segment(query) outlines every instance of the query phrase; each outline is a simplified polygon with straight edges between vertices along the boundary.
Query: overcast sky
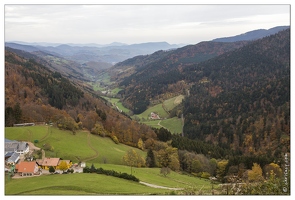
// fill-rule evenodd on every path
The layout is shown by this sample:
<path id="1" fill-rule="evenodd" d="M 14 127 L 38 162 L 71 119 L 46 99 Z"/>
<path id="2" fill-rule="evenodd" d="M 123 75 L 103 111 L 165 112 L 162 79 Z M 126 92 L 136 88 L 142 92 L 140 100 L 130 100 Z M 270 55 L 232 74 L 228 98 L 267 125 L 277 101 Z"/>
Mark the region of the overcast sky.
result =
<path id="1" fill-rule="evenodd" d="M 195 44 L 201 41 L 211 40 L 220 37 L 226 37 L 235 35 L 257 29 L 268 29 L 277 26 L 290 25 L 290 5 L 5 5 L 5 41 L 43 42 L 62 43 L 91 43 L 106 44 L 114 42 L 120 42 L 130 44 L 136 43 L 165 41 L 171 44 L 177 44 L 181 43 L 190 44 Z"/>

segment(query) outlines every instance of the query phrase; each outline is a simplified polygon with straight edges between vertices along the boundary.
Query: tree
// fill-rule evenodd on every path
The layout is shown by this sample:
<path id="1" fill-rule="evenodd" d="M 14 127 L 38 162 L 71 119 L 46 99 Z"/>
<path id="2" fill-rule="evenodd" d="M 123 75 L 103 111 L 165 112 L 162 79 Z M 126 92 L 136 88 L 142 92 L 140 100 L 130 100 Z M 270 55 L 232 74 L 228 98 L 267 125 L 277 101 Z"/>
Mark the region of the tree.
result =
<path id="1" fill-rule="evenodd" d="M 225 175 L 226 167 L 228 163 L 228 160 L 222 160 L 218 162 L 217 165 L 216 175 L 218 179 L 222 181 Z"/>
<path id="2" fill-rule="evenodd" d="M 15 120 L 15 123 L 20 123 L 22 116 L 22 110 L 21 110 L 19 102 L 18 104 L 17 102 L 13 109 L 14 116 Z"/>
<path id="3" fill-rule="evenodd" d="M 180 166 L 178 155 L 178 153 L 177 148 L 168 147 L 165 149 L 160 149 L 158 152 L 158 161 L 161 168 L 162 168 L 160 172 L 164 170 L 165 177 L 168 173 L 165 173 L 165 172 L 170 171 L 166 168 L 169 168 L 175 170 L 179 170 Z"/>
<path id="4" fill-rule="evenodd" d="M 263 169 L 264 173 L 266 178 L 269 178 L 271 174 L 271 170 L 272 172 L 274 175 L 274 176 L 279 178 L 281 177 L 283 173 L 282 174 L 282 169 L 280 168 L 278 164 L 272 163 L 265 165 Z"/>
<path id="5" fill-rule="evenodd" d="M 123 160 L 127 165 L 131 167 L 131 175 L 132 173 L 132 167 L 140 167 L 145 165 L 145 160 L 133 149 L 129 149 L 131 150 L 128 150 L 126 154 L 123 156 Z"/>
<path id="6" fill-rule="evenodd" d="M 146 162 L 147 166 L 151 168 L 155 167 L 156 163 L 154 154 L 152 149 L 149 149 L 147 153 Z"/>
<path id="7" fill-rule="evenodd" d="M 97 170 L 96 169 L 93 163 L 92 164 L 89 171 L 91 172 L 89 173 L 93 173 Z"/>
<path id="8" fill-rule="evenodd" d="M 6 128 L 8 126 L 13 126 L 13 125 L 15 121 L 14 117 L 13 108 L 11 107 L 6 107 L 5 110 L 5 124 Z"/>
<path id="9" fill-rule="evenodd" d="M 144 150 L 144 144 L 141 138 L 139 138 L 137 145 L 139 149 Z"/>
<path id="10" fill-rule="evenodd" d="M 200 161 L 196 159 L 195 159 L 193 160 L 192 161 L 190 167 L 191 172 L 192 172 L 196 173 L 201 172 L 202 168 L 202 165 Z"/>
<path id="11" fill-rule="evenodd" d="M 164 175 L 166 177 L 169 173 L 170 175 L 170 171 L 171 171 L 169 167 L 163 167 L 160 169 L 160 173 Z"/>
<path id="12" fill-rule="evenodd" d="M 211 158 L 209 162 L 210 168 L 210 174 L 213 176 L 215 176 L 216 172 L 217 164 L 217 160 L 215 158 Z"/>
<path id="13" fill-rule="evenodd" d="M 49 169 L 49 171 L 51 174 L 55 172 L 55 170 L 53 166 L 50 166 Z"/>
<path id="14" fill-rule="evenodd" d="M 59 165 L 59 169 L 63 171 L 63 172 L 68 169 L 68 165 L 67 165 L 66 161 L 61 161 L 61 163 Z"/>
<path id="15" fill-rule="evenodd" d="M 259 181 L 263 180 L 262 171 L 262 170 L 259 164 L 255 163 L 253 163 L 252 170 L 251 169 L 248 173 L 248 180 L 251 181 Z"/>
<path id="16" fill-rule="evenodd" d="M 48 143 L 47 143 L 43 145 L 43 149 L 47 151 L 53 151 L 54 149 L 55 148 Z"/>

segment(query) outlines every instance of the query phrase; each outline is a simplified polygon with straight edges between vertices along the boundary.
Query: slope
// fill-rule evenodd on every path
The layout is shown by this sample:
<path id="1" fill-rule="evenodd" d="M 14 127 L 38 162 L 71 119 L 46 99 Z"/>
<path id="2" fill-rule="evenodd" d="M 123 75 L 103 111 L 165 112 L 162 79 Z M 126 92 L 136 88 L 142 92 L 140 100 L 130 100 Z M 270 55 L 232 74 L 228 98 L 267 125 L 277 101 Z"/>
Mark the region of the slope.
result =
<path id="1" fill-rule="evenodd" d="M 248 45 L 205 62 L 187 67 L 184 71 L 185 79 L 196 84 L 190 90 L 190 96 L 184 100 L 184 115 L 185 119 L 184 132 L 186 136 L 193 139 L 197 138 L 203 140 L 216 144 L 228 149 L 234 149 L 246 155 L 266 154 L 269 156 L 281 157 L 282 153 L 290 151 L 290 58 L 290 29 L 279 32 L 279 33 L 253 42 Z"/>
<path id="2" fill-rule="evenodd" d="M 184 77 L 182 73 L 183 70 L 186 66 L 204 61 L 232 50 L 241 47 L 248 42 L 225 43 L 209 42 L 202 42 L 198 44 L 186 46 L 185 47 L 170 51 L 159 51 L 149 56 L 133 58 L 114 66 L 111 70 L 122 69 L 123 65 L 129 70 L 128 75 L 122 75 L 122 81 L 118 80 L 118 76 L 113 76 L 112 78 L 120 82 L 120 86 L 124 88 L 119 94 L 123 94 L 123 100 L 126 106 L 133 109 L 134 113 L 138 114 L 144 111 L 153 99 L 162 99 L 164 100 L 180 94 L 184 94 L 185 89 L 189 88 L 189 83 L 184 81 Z"/>
<path id="3" fill-rule="evenodd" d="M 156 138 L 155 134 L 151 129 L 144 125 L 139 124 L 122 114 L 111 108 L 107 101 L 99 97 L 95 92 L 79 82 L 73 82 L 64 77 L 58 72 L 53 72 L 33 59 L 25 59 L 7 50 L 5 53 L 5 126 L 11 126 L 16 123 L 31 122 L 54 122 L 59 128 L 69 130 L 73 133 L 84 128 L 96 134 L 104 134 L 107 136 L 116 136 L 119 141 L 126 144 L 137 146 L 138 138 Z M 125 126 L 129 126 L 129 130 L 126 130 Z M 134 132 L 133 137 L 128 136 Z"/>
<path id="4" fill-rule="evenodd" d="M 220 42 L 229 42 L 244 41 L 261 39 L 261 38 L 275 34 L 279 32 L 280 31 L 285 30 L 290 28 L 290 26 L 276 26 L 278 27 L 274 27 L 267 30 L 265 29 L 260 29 L 251 31 L 235 36 L 222 38 L 218 38 L 211 41 Z"/>

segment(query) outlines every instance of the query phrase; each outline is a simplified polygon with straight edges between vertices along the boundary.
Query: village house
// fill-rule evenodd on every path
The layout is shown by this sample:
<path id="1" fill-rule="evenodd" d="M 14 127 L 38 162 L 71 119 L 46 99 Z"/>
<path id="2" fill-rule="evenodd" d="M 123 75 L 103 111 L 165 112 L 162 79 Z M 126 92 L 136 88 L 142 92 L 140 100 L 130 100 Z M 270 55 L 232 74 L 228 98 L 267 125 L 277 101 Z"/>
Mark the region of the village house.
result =
<path id="1" fill-rule="evenodd" d="M 153 112 L 151 112 L 151 117 L 149 118 L 154 119 L 160 119 L 159 115 Z"/>
<path id="2" fill-rule="evenodd" d="M 10 152 L 5 155 L 6 165 L 15 165 L 20 159 L 20 154 L 18 153 L 12 152 Z"/>
<path id="3" fill-rule="evenodd" d="M 59 158 L 45 158 L 43 159 L 37 159 L 36 161 L 40 168 L 41 167 L 43 169 L 50 170 L 48 169 L 52 166 L 55 170 L 60 168 L 59 167 L 59 166 L 62 161 L 64 161 L 68 164 L 67 165 L 69 169 L 72 165 L 72 162 L 69 160 L 62 160 Z"/>
<path id="4" fill-rule="evenodd" d="M 5 140 L 5 154 L 10 153 L 8 152 L 12 152 L 19 153 L 21 155 L 25 154 L 29 152 L 29 146 L 27 142 L 22 142 L 14 141 L 6 139 Z"/>
<path id="5" fill-rule="evenodd" d="M 18 174 L 22 176 L 30 176 L 39 175 L 43 172 L 40 171 L 38 166 L 36 162 L 31 162 L 21 161 L 20 163 L 16 164 L 16 168 L 15 169 Z"/>
<path id="6" fill-rule="evenodd" d="M 59 165 L 60 158 L 45 158 L 43 159 L 37 159 L 36 161 L 39 166 L 43 169 L 44 169 L 48 170 L 51 165 L 54 169 L 57 169 L 58 163 Z"/>

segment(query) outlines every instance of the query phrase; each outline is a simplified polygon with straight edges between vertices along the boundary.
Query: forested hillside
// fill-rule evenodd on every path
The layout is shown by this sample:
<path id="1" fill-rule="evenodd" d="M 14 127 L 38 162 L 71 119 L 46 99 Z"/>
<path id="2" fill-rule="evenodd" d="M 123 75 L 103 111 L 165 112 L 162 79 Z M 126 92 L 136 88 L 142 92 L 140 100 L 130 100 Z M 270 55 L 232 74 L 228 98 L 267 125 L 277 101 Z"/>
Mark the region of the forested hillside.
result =
<path id="1" fill-rule="evenodd" d="M 120 92 L 123 96 L 123 101 L 125 106 L 131 109 L 136 113 L 140 113 L 144 111 L 154 98 L 161 99 L 166 99 L 181 94 L 185 94 L 185 89 L 190 88 L 190 82 L 185 81 L 183 71 L 187 66 L 204 61 L 222 54 L 228 51 L 244 46 L 247 42 L 226 43 L 210 42 L 202 42 L 195 45 L 190 45 L 171 51 L 158 51 L 151 55 L 132 58 L 125 61 L 114 66 L 111 71 L 118 71 L 118 69 L 126 69 L 112 76 L 113 78 L 120 82 L 120 86 L 125 88 Z M 129 76 L 123 74 L 125 73 Z"/>
<path id="2" fill-rule="evenodd" d="M 221 147 L 222 151 L 209 147 L 194 151 L 207 154 L 215 152 L 215 156 L 227 155 L 226 151 L 230 150 L 241 155 L 267 155 L 271 157 L 282 158 L 282 152 L 290 151 L 290 29 L 275 34 L 262 39 L 247 43 L 220 43 L 206 42 L 168 52 L 157 52 L 153 55 L 133 58 L 116 65 L 117 69 L 123 66 L 135 66 L 131 76 L 124 78 L 120 85 L 125 89 L 121 91 L 125 106 L 133 109 L 135 113 L 144 111 L 155 99 L 163 99 L 181 93 L 186 95 L 184 102 L 176 109 L 182 109 L 185 118 L 184 131 L 185 137 Z M 181 144 L 174 138 L 175 147 L 186 149 L 186 145 Z M 156 58 L 153 63 L 152 58 Z"/>
<path id="3" fill-rule="evenodd" d="M 281 157 L 283 152 L 290 152 L 290 30 L 286 30 L 275 35 L 264 38 L 232 52 L 226 53 L 214 59 L 188 67 L 184 69 L 185 80 L 196 83 L 190 90 L 190 95 L 184 100 L 184 113 L 185 119 L 184 132 L 186 136 L 192 139 L 198 139 L 207 141 L 211 143 L 217 144 L 226 149 L 233 149 L 239 151 L 245 155 L 259 155 L 266 154 L 277 158 Z"/>
<path id="4" fill-rule="evenodd" d="M 72 82 L 65 78 L 58 72 L 53 72 L 33 59 L 26 59 L 21 57 L 16 54 L 6 50 L 5 55 L 5 126 L 11 126 L 16 123 L 35 122 L 52 122 L 60 128 L 64 129 L 71 130 L 74 134 L 76 130 L 86 128 L 94 134 L 112 137 L 117 142 L 121 142 L 133 146 L 137 146 L 139 139 L 156 138 L 156 134 L 150 128 L 145 125 L 141 125 L 111 108 L 106 101 L 101 98 L 92 91 L 77 82 Z"/>

